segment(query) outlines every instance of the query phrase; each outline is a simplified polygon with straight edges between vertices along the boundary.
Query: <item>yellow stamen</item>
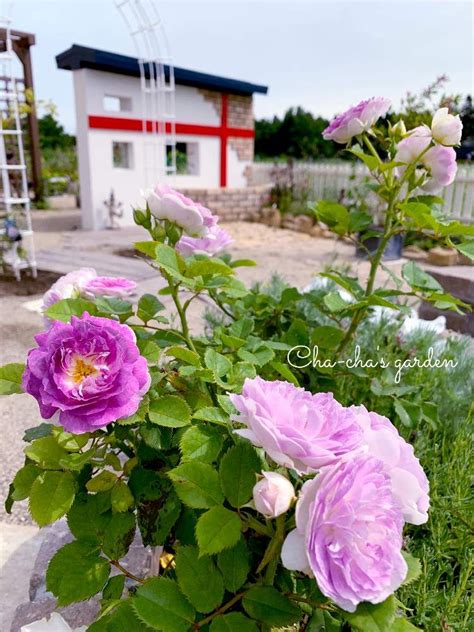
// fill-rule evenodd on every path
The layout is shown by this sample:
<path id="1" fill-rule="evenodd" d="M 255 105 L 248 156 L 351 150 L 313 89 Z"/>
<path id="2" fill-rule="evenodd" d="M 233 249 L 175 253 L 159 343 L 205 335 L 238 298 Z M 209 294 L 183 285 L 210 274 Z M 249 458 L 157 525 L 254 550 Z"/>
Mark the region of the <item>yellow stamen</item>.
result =
<path id="1" fill-rule="evenodd" d="M 75 384 L 80 384 L 83 380 L 89 376 L 96 375 L 100 372 L 98 370 L 92 363 L 88 362 L 81 358 L 77 358 L 71 372 L 71 378 Z"/>

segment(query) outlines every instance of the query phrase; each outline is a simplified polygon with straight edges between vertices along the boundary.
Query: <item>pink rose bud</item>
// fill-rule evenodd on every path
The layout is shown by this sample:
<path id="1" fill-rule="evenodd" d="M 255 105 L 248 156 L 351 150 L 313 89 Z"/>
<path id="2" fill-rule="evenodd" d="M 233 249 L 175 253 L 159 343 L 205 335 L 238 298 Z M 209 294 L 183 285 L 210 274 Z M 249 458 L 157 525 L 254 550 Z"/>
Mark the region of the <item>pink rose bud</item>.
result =
<path id="1" fill-rule="evenodd" d="M 268 518 L 274 518 L 284 513 L 288 510 L 295 495 L 295 491 L 290 481 L 282 475 L 275 472 L 262 472 L 263 478 L 253 487 L 253 498 L 257 511 Z"/>
<path id="2" fill-rule="evenodd" d="M 435 141 L 444 146 L 451 146 L 458 145 L 461 140 L 463 126 L 461 121 L 459 115 L 453 115 L 449 113 L 448 108 L 439 108 L 433 116 L 431 127 L 433 137 Z"/>

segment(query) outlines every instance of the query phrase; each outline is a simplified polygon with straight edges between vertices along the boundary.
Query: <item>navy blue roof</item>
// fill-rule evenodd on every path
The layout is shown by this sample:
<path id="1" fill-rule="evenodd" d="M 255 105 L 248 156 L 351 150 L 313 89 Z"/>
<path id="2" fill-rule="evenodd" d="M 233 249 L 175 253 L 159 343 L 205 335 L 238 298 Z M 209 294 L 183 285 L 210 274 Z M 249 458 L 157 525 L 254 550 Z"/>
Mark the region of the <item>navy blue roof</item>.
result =
<path id="1" fill-rule="evenodd" d="M 95 49 L 74 44 L 67 50 L 56 56 L 57 68 L 74 71 L 82 68 L 86 68 L 132 76 L 140 76 L 140 71 L 138 59 L 123 55 Z M 178 67 L 174 67 L 175 79 L 177 84 L 228 92 L 243 95 L 250 95 L 254 93 L 267 94 L 267 87 L 242 81 L 199 72 Z M 165 65 L 165 75 L 169 69 Z"/>

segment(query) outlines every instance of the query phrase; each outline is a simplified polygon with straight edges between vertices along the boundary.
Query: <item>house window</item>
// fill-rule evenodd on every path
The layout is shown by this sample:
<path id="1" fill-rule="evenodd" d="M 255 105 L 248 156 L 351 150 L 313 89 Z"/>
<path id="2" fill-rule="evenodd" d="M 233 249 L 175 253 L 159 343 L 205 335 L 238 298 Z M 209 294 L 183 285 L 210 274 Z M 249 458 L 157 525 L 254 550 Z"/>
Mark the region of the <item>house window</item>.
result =
<path id="1" fill-rule="evenodd" d="M 113 168 L 132 169 L 133 167 L 133 152 L 132 143 L 124 142 L 112 142 Z"/>
<path id="2" fill-rule="evenodd" d="M 124 97 L 109 95 L 104 95 L 103 100 L 103 109 L 106 111 L 113 112 L 132 111 L 132 99 L 128 97 Z"/>
<path id="3" fill-rule="evenodd" d="M 176 142 L 176 173 L 179 175 L 199 175 L 199 143 L 194 143 Z M 167 146 L 167 165 L 171 167 L 172 161 L 172 146 Z"/>

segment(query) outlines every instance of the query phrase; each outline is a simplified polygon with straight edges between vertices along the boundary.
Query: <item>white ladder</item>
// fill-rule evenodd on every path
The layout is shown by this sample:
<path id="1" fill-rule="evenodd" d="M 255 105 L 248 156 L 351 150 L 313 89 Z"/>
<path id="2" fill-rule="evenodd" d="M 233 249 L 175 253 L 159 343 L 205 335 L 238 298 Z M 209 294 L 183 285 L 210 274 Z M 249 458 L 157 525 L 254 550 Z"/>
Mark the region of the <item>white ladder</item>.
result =
<path id="1" fill-rule="evenodd" d="M 168 42 L 162 21 L 157 10 L 155 0 L 114 0 L 116 6 L 123 18 L 134 43 L 139 63 L 142 100 L 142 129 L 144 136 L 144 186 L 148 186 L 168 175 L 176 175 L 176 130 L 175 107 L 175 83 L 174 70 Z"/>
<path id="2" fill-rule="evenodd" d="M 5 83 L 5 90 L 0 90 L 0 170 L 2 187 L 0 191 L 0 213 L 3 217 L 2 223 L 6 220 L 14 221 L 22 240 L 10 241 L 5 227 L 0 227 L 0 237 L 3 246 L 1 255 L 0 266 L 2 270 L 6 265 L 13 270 L 17 280 L 21 280 L 21 270 L 29 268 L 36 279 L 37 273 L 27 174 L 20 115 L 20 106 L 13 68 L 14 56 L 11 34 L 10 19 L 7 15 L 3 18 L 0 14 L 0 28 L 5 29 L 5 51 L 0 52 L 0 73 Z M 14 189 L 12 176 L 19 173 L 20 191 Z M 8 156 L 6 143 L 9 139 L 12 146 L 12 160 Z"/>

